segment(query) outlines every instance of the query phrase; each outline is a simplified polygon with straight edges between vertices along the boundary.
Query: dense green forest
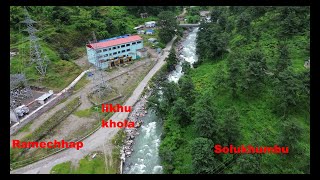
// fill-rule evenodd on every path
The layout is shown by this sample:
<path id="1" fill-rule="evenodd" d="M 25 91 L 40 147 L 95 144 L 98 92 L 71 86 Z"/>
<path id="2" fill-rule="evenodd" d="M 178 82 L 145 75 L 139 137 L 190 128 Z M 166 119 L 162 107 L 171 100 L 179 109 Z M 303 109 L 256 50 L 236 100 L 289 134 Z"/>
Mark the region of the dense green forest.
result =
<path id="1" fill-rule="evenodd" d="M 211 23 L 201 22 L 197 38 L 197 52 L 199 59 L 192 69 L 187 64 L 183 65 L 184 76 L 179 80 L 178 84 L 166 82 L 165 74 L 170 71 L 177 60 L 174 55 L 169 55 L 167 67 L 154 79 L 157 89 L 149 100 L 148 106 L 156 110 L 158 116 L 163 120 L 164 130 L 159 151 L 165 173 L 269 173 L 310 173 L 310 70 L 304 67 L 304 62 L 310 58 L 310 7 L 215 7 L 211 10 Z M 224 146 L 233 145 L 272 146 L 276 145 L 289 147 L 289 154 L 285 155 L 273 154 L 248 154 L 244 155 L 222 154 L 216 154 L 211 150 L 216 143 Z"/>
<path id="2" fill-rule="evenodd" d="M 137 33 L 133 28 L 145 22 L 153 20 L 157 21 L 162 16 L 160 12 L 166 12 L 164 18 L 171 16 L 173 17 L 182 12 L 182 7 L 168 6 L 132 6 L 128 7 L 122 6 L 31 6 L 26 7 L 31 19 L 36 20 L 35 28 L 39 30 L 36 34 L 39 38 L 40 45 L 50 61 L 46 77 L 40 82 L 38 81 L 39 77 L 34 65 L 28 66 L 29 56 L 29 45 L 28 34 L 25 30 L 27 25 L 19 22 L 24 21 L 25 15 L 24 7 L 18 6 L 12 6 L 10 9 L 10 47 L 11 51 L 18 51 L 19 55 L 12 57 L 10 68 L 10 73 L 16 73 L 25 72 L 27 78 L 31 84 L 43 86 L 57 90 L 61 89 L 69 83 L 77 76 L 81 73 L 81 70 L 73 61 L 81 57 L 86 54 L 85 44 L 93 39 L 93 30 L 98 40 L 109 38 L 125 34 L 132 34 Z M 159 34 L 161 42 L 164 44 L 175 35 L 171 29 L 166 29 Z M 139 14 L 144 12 L 149 14 L 147 18 L 141 18 Z"/>

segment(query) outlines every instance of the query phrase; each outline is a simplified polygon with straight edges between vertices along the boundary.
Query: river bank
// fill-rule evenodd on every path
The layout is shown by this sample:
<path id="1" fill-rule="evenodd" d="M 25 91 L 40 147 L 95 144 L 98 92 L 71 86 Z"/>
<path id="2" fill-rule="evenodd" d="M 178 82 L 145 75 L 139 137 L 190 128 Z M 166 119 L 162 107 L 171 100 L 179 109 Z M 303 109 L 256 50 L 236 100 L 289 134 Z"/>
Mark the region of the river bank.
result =
<path id="1" fill-rule="evenodd" d="M 129 120 L 138 123 L 136 128 L 132 129 L 132 128 L 125 130 L 126 134 L 126 138 L 124 142 L 123 148 L 121 150 L 121 159 L 123 162 L 123 174 L 141 174 L 146 173 L 151 174 L 157 174 L 162 173 L 162 168 L 158 151 L 159 151 L 160 142 L 162 131 L 162 124 L 156 116 L 155 113 L 147 109 L 146 108 L 147 99 L 152 94 L 152 89 L 149 89 L 145 95 L 141 97 L 139 101 L 134 105 L 132 113 L 131 112 L 129 116 Z M 185 60 L 183 51 L 186 45 L 184 43 L 191 32 L 193 32 L 193 29 L 189 29 L 184 31 L 183 35 L 180 40 L 175 43 L 172 48 L 175 48 L 177 57 L 179 61 L 176 66 L 176 71 L 178 67 L 180 75 L 181 74 L 181 63 Z M 170 76 L 174 73 L 170 71 L 168 79 L 170 82 Z M 179 79 L 181 75 L 180 76 L 175 79 Z"/>

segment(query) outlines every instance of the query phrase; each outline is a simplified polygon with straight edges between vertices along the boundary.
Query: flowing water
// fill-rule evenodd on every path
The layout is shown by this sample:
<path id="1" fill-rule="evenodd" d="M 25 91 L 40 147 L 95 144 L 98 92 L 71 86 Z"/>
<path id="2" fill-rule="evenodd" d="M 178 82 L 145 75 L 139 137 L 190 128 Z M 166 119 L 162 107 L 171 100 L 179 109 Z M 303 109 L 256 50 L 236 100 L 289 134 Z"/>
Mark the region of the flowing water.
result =
<path id="1" fill-rule="evenodd" d="M 183 54 L 179 55 L 182 59 L 175 67 L 176 69 L 169 74 L 168 80 L 171 81 L 175 82 L 177 83 L 180 78 L 183 74 L 182 69 L 182 63 L 185 61 L 191 64 L 191 65 L 198 60 L 198 58 L 196 54 L 196 39 L 197 33 L 199 28 L 194 28 L 189 34 L 186 38 L 182 43 L 183 46 L 182 53 Z"/>
<path id="2" fill-rule="evenodd" d="M 159 153 L 160 139 L 162 131 L 162 125 L 157 117 L 154 112 L 149 110 L 147 115 L 141 118 L 144 122 L 142 126 L 138 130 L 139 134 L 134 141 L 133 150 L 131 157 L 127 158 L 125 163 L 123 167 L 123 174 L 162 174 L 162 168 L 160 160 Z M 193 29 L 182 43 L 183 47 L 181 56 L 182 60 L 176 65 L 176 70 L 170 73 L 167 80 L 177 82 L 182 75 L 183 75 L 181 66 L 183 61 L 188 61 L 191 65 L 198 60 L 196 53 L 196 37 L 198 30 L 198 28 Z"/>

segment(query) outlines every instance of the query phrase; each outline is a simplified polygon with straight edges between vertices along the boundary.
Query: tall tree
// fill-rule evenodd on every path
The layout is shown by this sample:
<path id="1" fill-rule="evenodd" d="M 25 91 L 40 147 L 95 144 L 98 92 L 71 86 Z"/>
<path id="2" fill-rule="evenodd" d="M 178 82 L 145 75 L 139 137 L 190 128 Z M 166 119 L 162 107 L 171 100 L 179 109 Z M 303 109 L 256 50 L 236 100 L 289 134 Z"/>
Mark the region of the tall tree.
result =
<path id="1" fill-rule="evenodd" d="M 199 28 L 200 28 L 197 39 L 197 46 L 196 44 L 197 54 L 201 57 L 205 57 L 209 58 L 213 60 L 222 55 L 226 51 L 228 43 L 228 37 L 226 33 L 222 31 L 222 29 L 218 24 L 206 23 L 202 23 Z"/>
<path id="2" fill-rule="evenodd" d="M 177 21 L 176 21 L 174 13 L 170 11 L 161 11 L 158 16 L 159 20 L 158 20 L 157 24 L 159 28 L 159 35 L 160 41 L 164 43 L 165 44 L 169 42 L 174 36 L 175 35 L 175 31 L 177 28 Z"/>
<path id="3" fill-rule="evenodd" d="M 190 76 L 188 75 L 184 75 L 186 76 L 181 77 L 179 81 L 180 93 L 179 91 L 180 97 L 181 97 L 185 100 L 188 106 L 190 106 L 194 103 L 195 99 L 195 88 L 192 80 Z"/>
<path id="4" fill-rule="evenodd" d="M 173 106 L 174 101 L 177 99 L 179 91 L 177 84 L 173 82 L 164 82 L 166 83 L 162 83 L 162 89 L 163 94 L 162 96 L 164 100 L 165 98 L 168 102 L 168 105 L 171 106 Z"/>
<path id="5" fill-rule="evenodd" d="M 185 61 L 182 63 L 182 71 L 184 74 L 188 74 L 190 71 L 191 70 L 190 63 L 189 63 Z"/>
<path id="6" fill-rule="evenodd" d="M 237 29 L 237 33 L 238 32 L 243 35 L 245 36 L 249 36 L 250 34 L 251 27 L 250 26 L 251 22 L 251 18 L 250 14 L 245 11 L 246 12 L 241 13 L 237 20 L 236 25 Z"/>
<path id="7" fill-rule="evenodd" d="M 219 162 L 215 159 L 214 154 L 212 151 L 214 144 L 210 139 L 204 138 L 196 138 L 192 143 L 192 150 L 191 152 L 192 156 L 192 160 L 193 172 L 197 174 L 213 174 L 218 167 L 223 168 Z"/>
<path id="8" fill-rule="evenodd" d="M 232 96 L 233 98 L 237 98 L 238 96 L 237 92 L 239 79 L 241 80 L 241 74 L 240 67 L 241 69 L 239 58 L 240 58 L 238 54 L 234 53 L 231 53 L 228 58 L 227 60 L 228 72 L 228 77 L 229 87 L 231 88 L 232 92 Z"/>
<path id="9" fill-rule="evenodd" d="M 280 38 L 286 38 L 303 31 L 304 29 L 308 30 L 309 22 L 304 19 L 308 19 L 309 14 L 310 16 L 310 11 L 309 7 L 281 7 L 280 10 L 279 21 L 280 19 Z"/>
<path id="10" fill-rule="evenodd" d="M 255 50 L 249 54 L 246 58 L 246 66 L 245 83 L 243 84 L 243 88 L 249 93 L 255 95 L 259 94 L 260 91 L 264 83 L 265 71 L 267 68 L 266 64 L 266 60 L 260 50 Z"/>
<path id="11" fill-rule="evenodd" d="M 211 139 L 215 141 L 217 140 L 217 136 L 220 129 L 221 128 L 217 121 L 216 115 L 215 113 L 215 109 L 210 101 L 211 101 L 210 96 L 206 95 L 202 95 L 198 101 L 194 106 L 195 106 L 195 111 L 194 115 L 192 119 L 195 123 L 195 127 L 199 136 Z"/>
<path id="12" fill-rule="evenodd" d="M 231 108 L 226 111 L 227 116 L 226 117 L 223 128 L 222 132 L 223 132 L 226 139 L 226 144 L 230 144 L 237 145 L 238 142 L 241 137 L 240 129 L 239 124 L 239 115 L 235 108 Z"/>
<path id="13" fill-rule="evenodd" d="M 274 85 L 274 89 L 273 93 L 276 101 L 275 102 L 275 112 L 280 115 L 285 116 L 287 116 L 289 111 L 294 108 L 297 104 L 298 98 L 298 93 L 301 86 L 302 85 L 300 80 L 294 74 L 290 69 L 286 69 L 285 71 L 279 73 L 278 77 L 276 79 L 275 77 Z"/>
<path id="14" fill-rule="evenodd" d="M 176 53 L 174 48 L 173 47 L 170 51 L 168 58 L 166 59 L 167 63 L 166 68 L 167 66 L 167 72 L 169 72 L 175 70 L 175 67 L 178 61 L 178 58 L 176 57 Z"/>
<path id="15" fill-rule="evenodd" d="M 301 151 L 300 150 L 298 146 L 298 141 L 299 143 L 302 133 L 302 128 L 297 124 L 298 122 L 292 120 L 292 119 L 288 119 L 282 122 L 284 123 L 282 124 L 283 128 L 280 141 L 281 142 L 281 146 L 288 146 L 289 148 L 289 155 L 291 156 L 296 154 Z"/>
<path id="16" fill-rule="evenodd" d="M 240 174 L 256 174 L 261 173 L 261 160 L 262 158 L 260 154 L 244 154 L 237 158 L 236 163 L 232 168 L 233 169 L 233 173 Z"/>
<path id="17" fill-rule="evenodd" d="M 284 71 L 287 67 L 291 65 L 291 61 L 289 57 L 289 54 L 287 46 L 286 47 L 285 43 L 280 43 L 279 47 L 280 55 L 278 59 L 277 58 L 276 67 L 276 73 L 278 74 L 280 72 Z"/>
<path id="18" fill-rule="evenodd" d="M 183 98 L 179 97 L 175 102 L 173 107 L 172 109 L 175 116 L 181 126 L 185 126 L 189 124 L 190 124 L 191 121 L 190 114 L 187 108 L 187 104 L 185 100 Z"/>

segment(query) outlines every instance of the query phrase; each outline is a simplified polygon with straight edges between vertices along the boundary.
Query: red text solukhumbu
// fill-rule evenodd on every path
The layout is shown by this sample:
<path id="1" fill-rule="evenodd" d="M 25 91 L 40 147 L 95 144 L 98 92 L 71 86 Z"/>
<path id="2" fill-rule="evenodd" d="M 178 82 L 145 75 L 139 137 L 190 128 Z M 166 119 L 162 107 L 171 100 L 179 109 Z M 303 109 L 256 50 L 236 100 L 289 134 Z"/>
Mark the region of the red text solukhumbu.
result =
<path id="1" fill-rule="evenodd" d="M 222 147 L 221 145 L 217 144 L 216 144 L 213 149 L 214 153 L 221 154 L 219 153 L 230 154 L 263 154 L 267 153 L 272 154 L 280 154 L 280 153 L 284 154 L 288 154 L 289 152 L 289 148 L 287 147 L 280 147 L 276 145 L 269 147 L 263 146 L 265 147 L 254 147 L 250 145 L 246 146 L 243 145 L 241 146 L 236 147 L 232 145 Z"/>

